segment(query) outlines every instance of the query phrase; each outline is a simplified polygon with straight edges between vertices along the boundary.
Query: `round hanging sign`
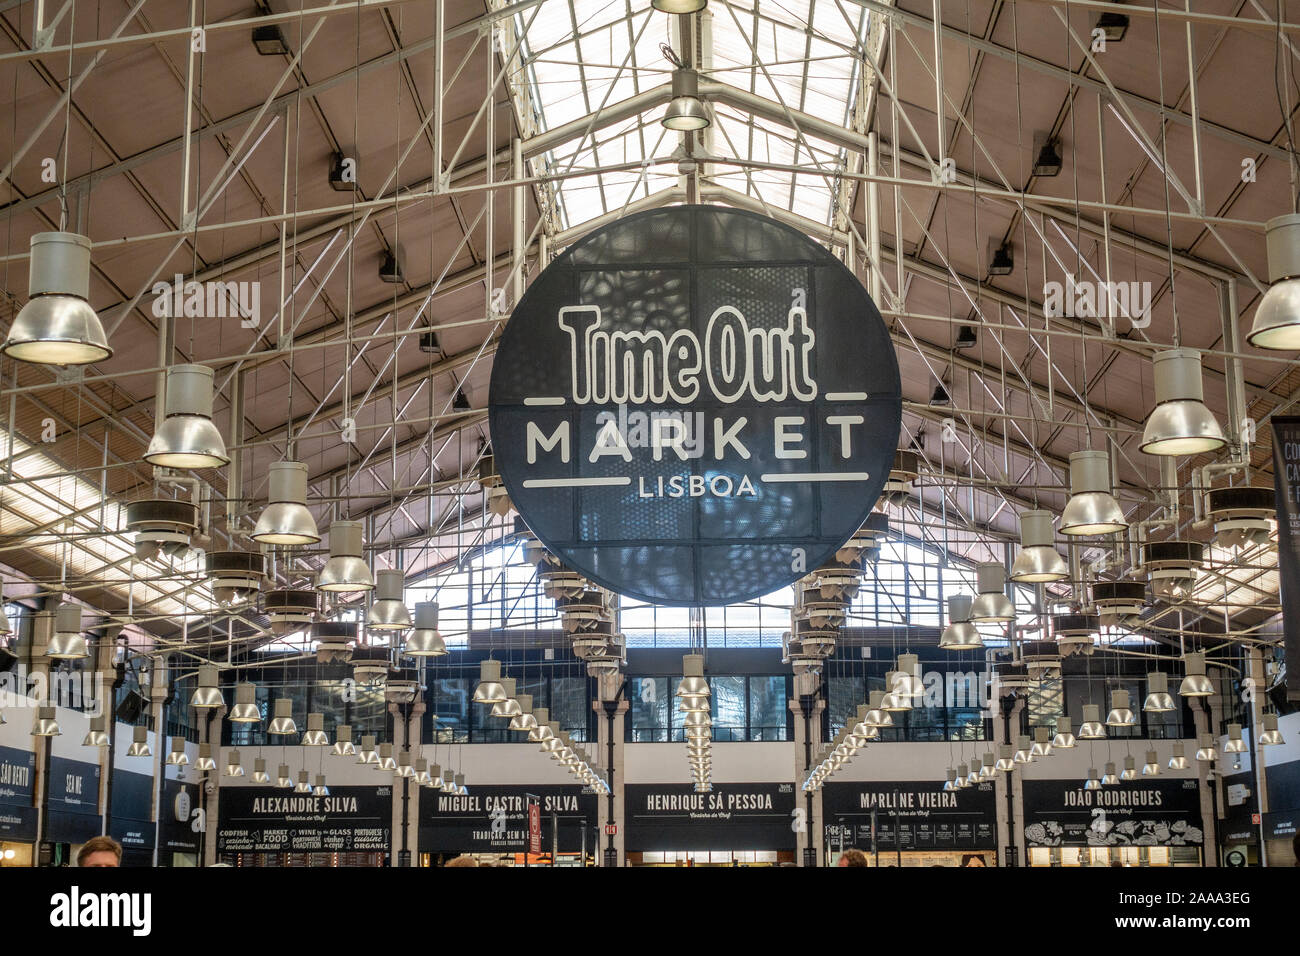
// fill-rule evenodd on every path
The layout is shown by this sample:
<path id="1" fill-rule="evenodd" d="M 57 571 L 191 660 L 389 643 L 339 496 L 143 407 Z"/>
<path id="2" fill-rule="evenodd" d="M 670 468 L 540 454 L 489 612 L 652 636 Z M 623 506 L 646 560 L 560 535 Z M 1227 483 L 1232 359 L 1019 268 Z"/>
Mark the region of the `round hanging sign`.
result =
<path id="1" fill-rule="evenodd" d="M 756 598 L 790 584 L 822 563 L 865 522 L 891 468 L 902 419 L 898 365 L 884 321 L 861 283 L 826 249 L 784 224 L 751 213 L 715 206 L 677 206 L 629 216 L 584 237 L 549 264 L 518 303 L 499 341 L 491 376 L 489 417 L 496 467 L 522 520 L 569 567 L 618 594 L 665 605 L 719 605 Z"/>

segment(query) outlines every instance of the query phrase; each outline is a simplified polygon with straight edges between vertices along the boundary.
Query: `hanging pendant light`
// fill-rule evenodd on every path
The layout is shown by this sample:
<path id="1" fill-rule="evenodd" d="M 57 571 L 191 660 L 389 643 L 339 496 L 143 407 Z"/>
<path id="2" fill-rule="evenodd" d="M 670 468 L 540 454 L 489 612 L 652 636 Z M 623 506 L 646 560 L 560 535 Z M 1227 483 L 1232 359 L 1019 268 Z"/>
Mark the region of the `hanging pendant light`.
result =
<path id="1" fill-rule="evenodd" d="M 173 736 L 171 739 L 171 749 L 167 756 L 165 761 L 167 765 L 178 766 L 185 766 L 189 764 L 189 759 L 185 749 L 185 738 L 181 736 Z"/>
<path id="2" fill-rule="evenodd" d="M 324 717 L 322 713 L 308 713 L 307 718 L 307 729 L 303 736 L 301 743 L 304 746 L 329 746 L 330 742 L 324 728 Z"/>
<path id="3" fill-rule="evenodd" d="M 998 744 L 998 758 L 995 765 L 996 770 L 1004 772 L 1009 772 L 1013 770 L 1015 766 L 1013 746 L 1009 744 Z"/>
<path id="4" fill-rule="evenodd" d="M 1089 768 L 1087 776 L 1084 785 L 1084 790 L 1100 790 L 1103 782 L 1099 779 L 1096 768 Z"/>
<path id="5" fill-rule="evenodd" d="M 281 698 L 274 701 L 273 710 L 273 717 L 267 729 L 267 733 L 271 735 L 287 736 L 297 734 L 297 727 L 292 715 L 292 700 L 288 698 Z"/>
<path id="6" fill-rule="evenodd" d="M 30 242 L 28 301 L 15 318 L 0 352 L 22 362 L 51 365 L 84 365 L 104 360 L 112 355 L 102 324 L 88 302 L 90 271 L 91 242 L 87 237 L 67 232 L 43 232 L 32 235 Z"/>
<path id="7" fill-rule="evenodd" d="M 1091 704 L 1086 704 L 1082 706 L 1083 719 L 1077 736 L 1081 739 L 1103 739 L 1106 735 L 1105 725 L 1101 723 L 1099 705 Z"/>
<path id="8" fill-rule="evenodd" d="M 378 631 L 398 631 L 410 628 L 412 623 L 409 611 L 403 602 L 403 595 L 405 579 L 404 572 L 397 569 L 386 569 L 376 572 L 376 586 L 373 602 L 367 614 L 366 624 L 368 629 Z"/>
<path id="9" fill-rule="evenodd" d="M 1220 425 L 1204 403 L 1200 352 L 1191 349 L 1175 348 L 1156 354 L 1153 360 L 1156 406 L 1147 420 L 1140 448 L 1144 453 L 1163 456 L 1183 456 L 1215 451 L 1227 443 Z"/>
<path id="10" fill-rule="evenodd" d="M 426 758 L 421 757 L 415 761 L 414 768 L 414 780 L 417 785 L 424 786 L 430 786 L 431 782 L 428 766 L 428 762 Z"/>
<path id="11" fill-rule="evenodd" d="M 1266 238 L 1270 286 L 1257 307 L 1251 330 L 1247 337 L 1248 343 L 1257 348 L 1282 351 L 1300 351 L 1300 280 L 1300 214 L 1289 213 L 1266 221 Z"/>
<path id="12" fill-rule="evenodd" d="M 976 571 L 977 589 L 978 593 L 972 604 L 970 612 L 970 620 L 975 623 L 995 623 L 999 624 L 1015 621 L 1015 609 L 1012 601 L 1005 593 L 1006 574 L 1002 565 L 995 563 L 985 563 L 977 566 Z"/>
<path id="13" fill-rule="evenodd" d="M 1184 744 L 1180 742 L 1173 743 L 1173 754 L 1168 763 L 1168 768 L 1172 770 L 1183 770 L 1188 769 L 1189 763 L 1185 755 Z"/>
<path id="14" fill-rule="evenodd" d="M 375 765 L 377 770 L 384 771 L 395 771 L 397 768 L 397 763 L 393 753 L 393 745 L 390 743 L 379 744 L 377 761 Z"/>
<path id="15" fill-rule="evenodd" d="M 414 605 L 414 628 L 407 637 L 402 653 L 411 657 L 432 657 L 445 656 L 448 652 L 443 639 L 438 630 L 439 605 L 433 602 L 421 602 Z"/>
<path id="16" fill-rule="evenodd" d="M 548 708 L 535 708 L 533 711 L 537 726 L 529 731 L 528 736 L 530 742 L 541 743 L 553 736 L 548 723 Z"/>
<path id="17" fill-rule="evenodd" d="M 1224 745 L 1223 749 L 1225 753 L 1240 753 L 1247 752 L 1248 749 L 1243 737 L 1242 725 L 1237 723 L 1229 723 L 1227 729 L 1227 740 Z"/>
<path id="18" fill-rule="evenodd" d="M 235 777 L 244 776 L 245 772 L 242 766 L 239 752 L 237 749 L 233 749 L 228 752 L 226 760 L 226 766 L 224 772 L 224 776 Z"/>
<path id="19" fill-rule="evenodd" d="M 1101 785 L 1106 786 L 1115 785 L 1119 783 L 1119 778 L 1116 772 L 1116 764 L 1113 762 L 1107 762 L 1101 780 Z"/>
<path id="20" fill-rule="evenodd" d="M 329 592 L 349 592 L 368 591 L 374 588 L 374 581 L 369 568 L 363 558 L 363 522 L 348 520 L 334 520 L 329 527 L 330 556 L 317 577 L 317 589 Z"/>
<path id="21" fill-rule="evenodd" d="M 1038 726 L 1034 728 L 1033 743 L 1030 750 L 1030 756 L 1035 759 L 1048 756 L 1052 753 L 1053 747 L 1051 740 L 1051 730 L 1045 726 Z"/>
<path id="22" fill-rule="evenodd" d="M 329 796 L 329 790 L 326 784 L 326 777 L 322 774 L 317 774 L 314 779 L 314 786 L 312 790 L 313 795 L 317 797 L 325 797 Z"/>
<path id="23" fill-rule="evenodd" d="M 253 540 L 265 545 L 294 546 L 317 544 L 320 540 L 315 521 L 306 505 L 308 470 L 304 463 L 280 460 L 269 465 L 269 483 L 268 504 L 261 514 L 251 536 Z"/>
<path id="24" fill-rule="evenodd" d="M 305 794 L 310 794 L 312 791 L 309 774 L 307 770 L 301 770 L 298 774 L 297 784 L 294 788 L 294 793 Z"/>
<path id="25" fill-rule="evenodd" d="M 82 612 L 80 606 L 69 602 L 63 602 L 57 607 L 55 615 L 55 631 L 48 643 L 45 656 L 54 659 L 64 660 L 83 659 L 89 655 L 87 643 L 82 630 Z"/>
<path id="26" fill-rule="evenodd" d="M 1112 727 L 1132 727 L 1136 722 L 1136 716 L 1130 708 L 1129 691 L 1116 689 L 1111 693 L 1111 708 L 1106 718 L 1106 725 Z"/>
<path id="27" fill-rule="evenodd" d="M 441 784 L 441 788 L 445 793 L 452 794 L 456 794 L 456 789 L 455 778 L 452 770 L 449 768 L 442 771 Z"/>
<path id="28" fill-rule="evenodd" d="M 220 707 L 224 705 L 224 699 L 219 687 L 218 669 L 215 665 L 205 664 L 198 667 L 197 684 L 196 689 L 190 700 L 190 706 L 199 709 L 211 709 Z"/>
<path id="29" fill-rule="evenodd" d="M 706 8 L 708 0 L 650 0 L 653 9 L 670 14 L 691 14 L 699 12 Z"/>
<path id="30" fill-rule="evenodd" d="M 453 781 L 457 794 L 462 796 L 467 795 L 469 791 L 464 782 L 465 779 L 463 773 L 459 773 L 454 775 Z"/>
<path id="31" fill-rule="evenodd" d="M 256 686 L 251 683 L 244 682 L 236 685 L 235 690 L 235 702 L 228 717 L 232 722 L 247 723 L 261 722 L 262 717 L 256 701 Z"/>
<path id="32" fill-rule="evenodd" d="M 1147 751 L 1145 761 L 1141 771 L 1142 776 L 1160 775 L 1160 768 L 1157 751 Z"/>
<path id="33" fill-rule="evenodd" d="M 361 743 L 357 753 L 358 757 L 357 764 L 375 764 L 378 760 L 378 753 L 376 745 L 376 738 L 371 735 L 363 735 L 361 739 Z"/>
<path id="34" fill-rule="evenodd" d="M 1192 652 L 1184 655 L 1185 676 L 1180 686 L 1179 692 L 1182 697 L 1205 697 L 1212 696 L 1214 692 L 1214 687 L 1207 675 L 1207 666 L 1204 652 Z"/>
<path id="35" fill-rule="evenodd" d="M 504 718 L 513 718 L 522 712 L 519 704 L 514 698 L 516 691 L 516 682 L 514 678 L 503 678 L 501 682 L 505 693 L 505 699 L 494 703 L 489 712 L 489 716 Z"/>
<path id="36" fill-rule="evenodd" d="M 1013 754 L 1013 763 L 1022 764 L 1032 763 L 1031 746 L 1030 738 L 1026 735 L 1018 735 L 1017 740 Z"/>
<path id="37" fill-rule="evenodd" d="M 1095 536 L 1120 532 L 1128 526 L 1122 510 L 1113 495 L 1110 470 L 1110 457 L 1106 451 L 1084 450 L 1069 454 L 1071 496 L 1062 512 L 1060 529 L 1063 534 L 1074 536 Z"/>
<path id="38" fill-rule="evenodd" d="M 147 728 L 143 725 L 138 725 L 133 728 L 133 737 L 132 742 L 127 751 L 126 757 L 152 757 L 152 752 L 148 745 Z"/>
<path id="39" fill-rule="evenodd" d="M 1021 549 L 1012 566 L 1010 576 L 1011 580 L 1022 583 L 1044 583 L 1060 581 L 1068 578 L 1069 570 L 1064 558 L 1054 549 L 1053 515 L 1048 510 L 1030 510 L 1019 513 Z"/>
<path id="40" fill-rule="evenodd" d="M 1273 713 L 1267 713 L 1262 716 L 1262 728 L 1259 738 L 1260 746 L 1271 746 L 1283 744 L 1284 740 L 1278 728 L 1278 715 Z"/>
<path id="41" fill-rule="evenodd" d="M 397 754 L 397 764 L 395 770 L 396 777 L 408 779 L 415 777 L 415 769 L 412 764 L 410 752 L 404 750 Z"/>
<path id="42" fill-rule="evenodd" d="M 1176 705 L 1168 691 L 1168 674 L 1158 671 L 1148 673 L 1147 686 L 1148 692 L 1143 705 L 1143 711 L 1151 713 L 1160 713 L 1173 711 Z"/>
<path id="43" fill-rule="evenodd" d="M 1195 760 L 1202 762 L 1212 762 L 1217 760 L 1219 756 L 1215 743 L 1213 735 L 1209 733 L 1205 733 L 1198 736 L 1198 748 L 1195 754 Z"/>
<path id="44" fill-rule="evenodd" d="M 983 638 L 974 624 L 970 622 L 970 611 L 973 600 L 972 596 L 957 594 L 948 597 L 949 622 L 940 635 L 939 647 L 954 651 L 977 649 L 983 646 Z"/>
<path id="45" fill-rule="evenodd" d="M 501 661 L 489 658 L 482 661 L 480 665 L 480 680 L 473 693 L 473 700 L 478 703 L 494 705 L 508 699 L 501 681 Z"/>
<path id="46" fill-rule="evenodd" d="M 969 775 L 969 768 L 967 763 L 959 763 L 956 768 L 955 781 L 958 789 L 963 789 L 969 785 L 968 779 Z"/>
<path id="47" fill-rule="evenodd" d="M 293 789 L 294 783 L 288 764 L 280 764 L 278 767 L 276 785 L 281 788 Z"/>
<path id="48" fill-rule="evenodd" d="M 163 400 L 164 417 L 155 424 L 155 431 L 143 456 L 144 460 L 153 466 L 185 470 L 216 468 L 228 464 L 230 460 L 222 437 L 213 420 L 213 369 L 207 366 L 184 364 L 166 369 Z"/>
<path id="49" fill-rule="evenodd" d="M 345 724 L 341 724 L 336 726 L 335 739 L 331 754 L 341 756 L 353 756 L 357 754 L 357 750 L 352 738 L 352 726 Z"/>
<path id="50" fill-rule="evenodd" d="M 1127 755 L 1124 759 L 1124 768 L 1120 774 L 1120 781 L 1129 781 L 1137 779 L 1138 775 L 1135 765 L 1135 758 Z"/>
<path id="51" fill-rule="evenodd" d="M 894 722 L 892 714 L 884 708 L 885 691 L 874 690 L 869 693 L 869 707 L 862 721 L 869 726 L 879 728 L 892 727 Z"/>
<path id="52" fill-rule="evenodd" d="M 685 67 L 678 67 L 672 73 L 672 98 L 661 120 L 662 125 L 669 130 L 678 131 L 692 131 L 706 129 L 711 123 L 708 113 L 699 97 L 699 83 L 698 74 L 695 70 Z"/>
<path id="53" fill-rule="evenodd" d="M 254 765 L 254 770 L 251 778 L 254 783 L 265 784 L 270 782 L 270 778 L 266 768 L 266 760 L 263 758 L 255 758 Z"/>
<path id="54" fill-rule="evenodd" d="M 511 718 L 508 729 L 517 732 L 529 732 L 537 726 L 537 720 L 532 712 L 532 696 L 525 694 L 520 694 L 515 698 L 521 711 Z"/>
<path id="55" fill-rule="evenodd" d="M 900 654 L 897 659 L 895 675 L 896 684 L 891 685 L 892 693 L 917 698 L 924 696 L 925 690 L 920 674 L 919 657 L 914 654 Z"/>
<path id="56" fill-rule="evenodd" d="M 1076 747 L 1076 740 L 1072 730 L 1072 718 L 1062 716 L 1055 720 L 1056 731 L 1052 741 L 1052 748 L 1057 749 L 1070 749 Z"/>
<path id="57" fill-rule="evenodd" d="M 195 763 L 195 771 L 206 772 L 216 770 L 217 768 L 215 760 L 212 755 L 212 748 L 210 743 L 204 742 L 199 745 L 199 751 Z"/>
<path id="58" fill-rule="evenodd" d="M 967 787 L 977 786 L 981 779 L 981 765 L 977 762 L 973 760 L 969 764 L 965 780 Z"/>
<path id="59" fill-rule="evenodd" d="M 105 716 L 91 717 L 88 731 L 83 741 L 83 746 L 92 747 L 103 747 L 111 745 L 109 736 L 105 728 L 106 722 Z"/>
<path id="60" fill-rule="evenodd" d="M 980 776 L 982 780 L 987 781 L 994 779 L 996 776 L 996 759 L 994 755 L 991 751 L 986 751 L 983 755 L 981 761 Z"/>

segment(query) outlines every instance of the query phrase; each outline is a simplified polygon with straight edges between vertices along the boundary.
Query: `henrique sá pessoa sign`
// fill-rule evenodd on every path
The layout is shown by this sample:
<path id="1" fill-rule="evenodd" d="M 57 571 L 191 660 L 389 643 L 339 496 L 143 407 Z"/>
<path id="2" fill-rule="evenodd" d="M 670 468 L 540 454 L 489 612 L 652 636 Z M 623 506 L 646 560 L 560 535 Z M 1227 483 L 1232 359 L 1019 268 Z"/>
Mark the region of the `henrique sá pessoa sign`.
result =
<path id="1" fill-rule="evenodd" d="M 617 593 L 662 604 L 716 605 L 751 599 L 788 585 L 824 561 L 859 528 L 878 497 L 893 460 L 901 421 L 899 370 L 887 329 L 862 284 L 827 250 L 788 226 L 751 213 L 710 206 L 680 206 L 634 215 L 592 233 L 557 257 L 534 282 L 513 313 L 497 349 L 491 378 L 490 423 L 496 465 L 518 511 L 534 534 L 573 569 Z"/>

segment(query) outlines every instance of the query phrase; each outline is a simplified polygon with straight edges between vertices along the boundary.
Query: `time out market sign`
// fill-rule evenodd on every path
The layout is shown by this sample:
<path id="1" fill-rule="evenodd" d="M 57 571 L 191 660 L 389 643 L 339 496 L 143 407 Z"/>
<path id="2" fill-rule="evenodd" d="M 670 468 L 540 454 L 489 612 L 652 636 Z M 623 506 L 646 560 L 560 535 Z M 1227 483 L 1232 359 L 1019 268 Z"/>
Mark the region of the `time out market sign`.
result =
<path id="1" fill-rule="evenodd" d="M 680 206 L 634 215 L 590 234 L 551 263 L 523 296 L 498 344 L 491 377 L 490 423 L 495 461 L 512 500 L 531 531 L 571 568 L 617 593 L 662 604 L 715 605 L 750 599 L 783 587 L 819 565 L 859 528 L 877 499 L 893 460 L 901 419 L 899 370 L 886 327 L 862 284 L 824 248 L 783 224 L 750 213 L 711 206 Z"/>

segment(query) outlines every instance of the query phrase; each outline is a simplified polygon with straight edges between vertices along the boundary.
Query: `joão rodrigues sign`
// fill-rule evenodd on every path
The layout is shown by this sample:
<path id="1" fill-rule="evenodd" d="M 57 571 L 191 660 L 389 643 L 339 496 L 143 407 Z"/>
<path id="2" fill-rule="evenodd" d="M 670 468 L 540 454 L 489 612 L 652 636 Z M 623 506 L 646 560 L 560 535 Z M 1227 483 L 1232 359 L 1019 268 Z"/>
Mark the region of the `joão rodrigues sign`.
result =
<path id="1" fill-rule="evenodd" d="M 548 265 L 518 304 L 497 348 L 491 379 L 490 422 L 496 464 L 519 513 L 542 542 L 575 570 L 615 592 L 662 604 L 717 605 L 758 597 L 793 582 L 829 557 L 862 523 L 878 497 L 894 456 L 901 419 L 899 372 L 887 329 L 861 283 L 825 249 L 784 224 L 746 212 L 707 206 L 678 206 L 631 216 L 586 237 Z"/>

